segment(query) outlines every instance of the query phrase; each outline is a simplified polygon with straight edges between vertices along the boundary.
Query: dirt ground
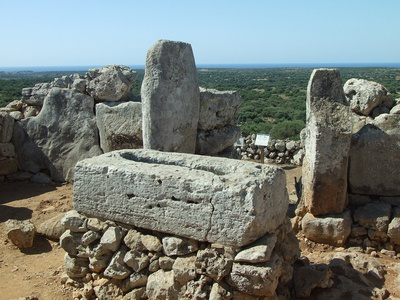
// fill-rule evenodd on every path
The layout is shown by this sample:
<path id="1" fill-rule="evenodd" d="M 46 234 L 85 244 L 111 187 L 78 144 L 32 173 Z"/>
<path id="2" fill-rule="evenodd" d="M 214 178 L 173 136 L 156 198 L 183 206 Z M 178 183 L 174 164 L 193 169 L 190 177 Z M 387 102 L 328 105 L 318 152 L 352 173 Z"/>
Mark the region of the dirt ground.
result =
<path id="1" fill-rule="evenodd" d="M 57 242 L 47 240 L 39 235 L 36 236 L 34 247 L 26 250 L 21 251 L 8 240 L 6 236 L 3 223 L 9 219 L 31 219 L 38 229 L 42 222 L 58 214 L 72 209 L 72 199 L 73 189 L 72 185 L 45 185 L 28 182 L 0 182 L 0 189 L 0 300 L 16 299 L 29 296 L 41 299 L 72 299 L 72 289 L 61 284 L 61 277 L 64 263 L 63 259 L 65 252 L 59 246 Z M 299 242 L 303 253 L 312 261 L 318 263 L 323 255 L 335 249 L 329 246 L 319 245 L 303 239 Z M 295 202 L 296 196 L 294 185 L 294 177 L 301 177 L 301 168 L 289 166 L 283 166 L 287 174 L 287 187 L 291 202 Z M 392 270 L 388 270 L 384 287 L 394 296 L 400 297 L 400 293 L 395 283 L 398 273 Z M 398 263 L 398 261 L 387 257 L 382 257 L 388 267 Z"/>

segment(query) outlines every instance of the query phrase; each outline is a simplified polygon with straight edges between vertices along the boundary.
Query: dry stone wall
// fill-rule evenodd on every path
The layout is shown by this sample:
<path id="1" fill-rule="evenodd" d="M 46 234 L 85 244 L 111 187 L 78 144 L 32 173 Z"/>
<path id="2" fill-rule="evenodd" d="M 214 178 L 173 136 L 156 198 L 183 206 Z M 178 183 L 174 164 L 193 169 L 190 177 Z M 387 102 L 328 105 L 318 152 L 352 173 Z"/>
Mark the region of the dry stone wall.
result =
<path id="1" fill-rule="evenodd" d="M 242 247 L 236 247 L 215 243 L 203 242 L 179 236 L 146 230 L 113 221 L 90 217 L 71 211 L 66 214 L 62 222 L 66 230 L 60 238 L 60 245 L 66 251 L 65 260 L 67 278 L 65 280 L 81 284 L 81 291 L 86 294 L 90 293 L 101 299 L 108 297 L 128 299 L 244 299 L 260 297 L 271 300 L 280 295 L 285 299 L 290 295 L 290 286 L 293 274 L 292 264 L 300 256 L 298 242 L 291 229 L 288 218 L 279 226 L 253 243 Z"/>

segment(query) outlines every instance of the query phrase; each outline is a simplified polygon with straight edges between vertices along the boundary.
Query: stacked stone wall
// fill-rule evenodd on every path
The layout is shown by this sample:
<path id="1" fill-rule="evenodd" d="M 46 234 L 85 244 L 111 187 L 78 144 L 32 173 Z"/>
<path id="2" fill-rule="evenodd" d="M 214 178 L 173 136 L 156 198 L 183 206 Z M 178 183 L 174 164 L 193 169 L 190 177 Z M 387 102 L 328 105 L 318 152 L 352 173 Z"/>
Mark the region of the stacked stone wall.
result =
<path id="1" fill-rule="evenodd" d="M 281 140 L 270 140 L 267 147 L 264 147 L 264 161 L 267 163 L 281 164 L 285 164 L 302 165 L 304 154 L 303 149 L 304 145 L 303 141 Z M 243 137 L 243 145 L 235 144 L 235 148 L 237 153 L 241 159 L 246 160 L 254 160 L 259 161 L 261 158 L 261 150 L 259 146 L 255 145 L 256 135 L 254 134 Z"/>
<path id="2" fill-rule="evenodd" d="M 299 256 L 298 242 L 293 233 L 288 219 L 275 230 L 267 234 L 252 244 L 241 247 L 235 247 L 214 243 L 202 242 L 174 235 L 145 230 L 117 222 L 87 217 L 74 211 L 67 213 L 61 222 L 67 229 L 60 239 L 60 245 L 65 251 L 66 276 L 64 282 L 79 288 L 73 293 L 90 298 L 93 294 L 100 299 L 110 299 L 110 295 L 116 299 L 190 299 L 194 298 L 207 299 L 242 299 L 262 297 L 266 299 L 275 299 L 278 293 L 284 300 L 290 297 L 290 285 L 293 274 L 292 264 Z"/>

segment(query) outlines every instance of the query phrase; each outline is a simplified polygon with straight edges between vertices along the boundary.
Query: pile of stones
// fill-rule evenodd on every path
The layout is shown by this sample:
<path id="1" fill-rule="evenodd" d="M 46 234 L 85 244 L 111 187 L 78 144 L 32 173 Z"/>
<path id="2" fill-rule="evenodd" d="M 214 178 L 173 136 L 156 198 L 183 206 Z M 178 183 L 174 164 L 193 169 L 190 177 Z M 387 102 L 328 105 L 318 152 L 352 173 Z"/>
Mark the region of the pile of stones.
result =
<path id="1" fill-rule="evenodd" d="M 264 156 L 267 163 L 283 164 L 287 164 L 302 165 L 304 154 L 304 149 L 303 151 L 304 144 L 302 141 L 280 140 L 273 140 L 272 138 L 269 142 L 267 147 L 264 147 Z M 261 152 L 260 147 L 255 145 L 256 135 L 254 134 L 243 137 L 243 145 L 235 144 L 235 147 L 238 154 L 243 160 L 260 160 L 261 156 Z"/>
<path id="2" fill-rule="evenodd" d="M 289 220 L 281 225 L 277 230 L 262 237 L 255 242 L 244 247 L 225 246 L 217 243 L 199 242 L 195 240 L 141 229 L 121 223 L 101 220 L 97 218 L 88 218 L 74 211 L 69 211 L 61 222 L 67 229 L 60 239 L 60 244 L 66 252 L 65 261 L 67 278 L 63 282 L 78 287 L 74 294 L 89 299 L 93 293 L 101 300 L 107 295 L 109 299 L 224 299 L 258 296 L 272 298 L 277 292 L 287 296 L 290 292 L 287 286 L 292 281 L 293 271 L 291 264 L 299 257 L 298 241 L 292 232 Z"/>

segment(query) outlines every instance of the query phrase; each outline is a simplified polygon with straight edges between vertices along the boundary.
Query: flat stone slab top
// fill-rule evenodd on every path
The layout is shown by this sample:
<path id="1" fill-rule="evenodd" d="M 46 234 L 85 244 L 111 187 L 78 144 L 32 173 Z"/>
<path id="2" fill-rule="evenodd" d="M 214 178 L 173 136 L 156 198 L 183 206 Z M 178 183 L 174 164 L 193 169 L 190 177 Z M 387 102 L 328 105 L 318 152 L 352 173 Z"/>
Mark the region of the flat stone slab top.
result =
<path id="1" fill-rule="evenodd" d="M 142 228 L 164 232 L 199 240 L 235 246 L 241 246 L 251 243 L 267 233 L 275 230 L 284 221 L 289 201 L 286 186 L 286 177 L 282 168 L 244 161 L 179 153 L 160 152 L 155 150 L 136 149 L 115 151 L 81 161 L 76 165 L 74 185 L 74 206 L 77 211 L 90 216 L 122 222 Z"/>

